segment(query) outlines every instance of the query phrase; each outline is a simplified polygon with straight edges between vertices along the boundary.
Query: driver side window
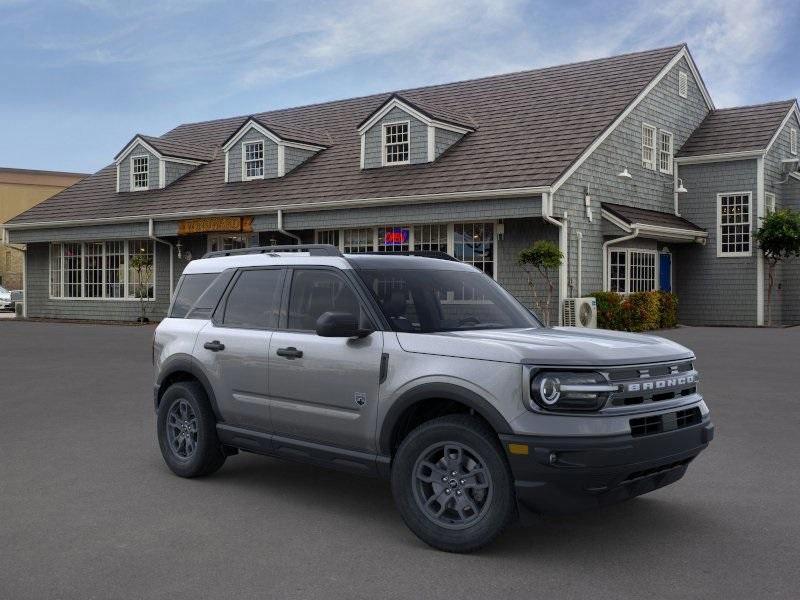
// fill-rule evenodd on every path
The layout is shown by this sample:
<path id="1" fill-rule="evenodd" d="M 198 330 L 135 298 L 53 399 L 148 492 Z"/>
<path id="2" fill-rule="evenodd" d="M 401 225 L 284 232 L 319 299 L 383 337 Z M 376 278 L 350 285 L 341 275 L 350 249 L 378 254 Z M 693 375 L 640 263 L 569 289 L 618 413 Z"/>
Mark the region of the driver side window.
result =
<path id="1" fill-rule="evenodd" d="M 316 329 L 317 319 L 326 312 L 342 312 L 356 315 L 360 323 L 365 323 L 366 318 L 357 295 L 346 280 L 332 271 L 321 269 L 295 269 L 292 277 L 288 307 L 287 329 L 291 330 L 312 331 Z"/>

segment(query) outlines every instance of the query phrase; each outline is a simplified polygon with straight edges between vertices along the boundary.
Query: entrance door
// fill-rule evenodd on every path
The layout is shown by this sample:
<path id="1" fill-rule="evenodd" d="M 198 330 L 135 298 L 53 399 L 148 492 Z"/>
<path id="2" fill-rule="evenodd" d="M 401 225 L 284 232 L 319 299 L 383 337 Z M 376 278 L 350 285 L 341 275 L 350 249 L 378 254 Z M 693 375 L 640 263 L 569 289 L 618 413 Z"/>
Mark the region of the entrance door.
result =
<path id="1" fill-rule="evenodd" d="M 227 234 L 208 234 L 208 252 L 231 250 L 247 247 L 248 245 L 248 235 L 239 233 L 231 233 Z"/>
<path id="2" fill-rule="evenodd" d="M 661 253 L 659 261 L 659 284 L 660 290 L 667 292 L 672 292 L 672 258 L 670 253 Z"/>
<path id="3" fill-rule="evenodd" d="M 367 319 L 358 296 L 348 280 L 335 270 L 320 268 L 295 268 L 292 272 L 285 324 L 272 335 L 269 353 L 269 389 L 271 418 L 275 434 L 361 451 L 374 451 L 380 367 L 384 335 L 378 330 L 362 339 L 318 337 L 314 327 L 319 316 L 328 311 L 351 313 L 362 319 Z"/>

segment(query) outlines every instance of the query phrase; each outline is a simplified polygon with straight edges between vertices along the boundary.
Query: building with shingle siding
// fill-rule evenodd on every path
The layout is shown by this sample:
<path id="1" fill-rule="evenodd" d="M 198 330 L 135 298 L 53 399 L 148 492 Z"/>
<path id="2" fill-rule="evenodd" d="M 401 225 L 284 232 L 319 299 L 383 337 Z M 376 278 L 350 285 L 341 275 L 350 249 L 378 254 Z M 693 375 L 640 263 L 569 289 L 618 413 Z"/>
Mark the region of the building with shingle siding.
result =
<path id="1" fill-rule="evenodd" d="M 138 298 L 145 296 L 153 318 L 165 315 L 176 282 L 188 261 L 214 250 L 287 243 L 330 243 L 346 253 L 385 251 L 444 251 L 487 272 L 529 306 L 533 297 L 517 260 L 518 251 L 543 238 L 558 243 L 564 255 L 551 321 L 557 320 L 565 300 L 605 289 L 626 293 L 656 289 L 676 291 L 680 300 L 680 321 L 691 324 L 761 325 L 765 318 L 765 266 L 752 236 L 766 211 L 800 204 L 800 178 L 797 167 L 798 110 L 796 100 L 732 109 L 716 109 L 687 47 L 682 45 L 597 60 L 179 126 L 159 137 L 136 134 L 106 168 L 11 220 L 4 238 L 26 246 L 28 317 L 132 319 L 139 315 Z M 789 263 L 779 271 L 772 311 L 774 322 L 800 323 L 800 268 Z M 136 253 L 153 257 L 153 269 L 142 282 L 129 266 Z"/>

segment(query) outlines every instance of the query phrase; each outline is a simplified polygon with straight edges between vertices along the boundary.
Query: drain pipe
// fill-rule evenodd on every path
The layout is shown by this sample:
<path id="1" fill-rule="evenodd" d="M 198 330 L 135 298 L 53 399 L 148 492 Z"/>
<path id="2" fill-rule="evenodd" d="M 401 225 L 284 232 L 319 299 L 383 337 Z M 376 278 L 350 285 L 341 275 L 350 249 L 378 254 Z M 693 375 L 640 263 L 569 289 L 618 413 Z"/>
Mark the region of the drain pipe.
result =
<path id="1" fill-rule="evenodd" d="M 582 254 L 583 232 L 579 231 L 576 233 L 577 239 L 577 297 L 582 297 Z"/>
<path id="2" fill-rule="evenodd" d="M 568 213 L 564 211 L 563 222 L 552 217 L 553 211 L 553 193 L 542 193 L 542 217 L 545 221 L 554 225 L 559 228 L 559 247 L 564 257 L 559 270 L 558 314 L 558 322 L 561 323 L 563 318 L 562 309 L 563 301 L 566 296 L 568 272 L 568 243 L 566 222 Z"/>
<path id="3" fill-rule="evenodd" d="M 302 243 L 302 242 L 300 237 L 287 231 L 283 229 L 283 213 L 282 209 L 277 209 L 277 229 L 278 233 L 282 234 L 295 240 L 297 245 Z"/>
<path id="4" fill-rule="evenodd" d="M 603 291 L 609 291 L 608 268 L 608 254 L 607 250 L 609 246 L 621 243 L 638 237 L 639 233 L 639 228 L 633 228 L 632 233 L 626 236 L 612 239 L 604 242 L 602 249 L 603 280 Z"/>
<path id="5" fill-rule="evenodd" d="M 4 245 L 21 253 L 22 255 L 22 290 L 23 294 L 22 309 L 22 317 L 27 319 L 27 300 L 28 296 L 27 291 L 27 246 L 22 246 L 10 243 L 10 237 L 9 230 L 4 227 L 0 227 L 0 244 Z"/>
<path id="6" fill-rule="evenodd" d="M 149 239 L 162 243 L 169 247 L 169 277 L 170 303 L 172 299 L 174 291 L 174 248 L 173 244 L 165 240 L 155 236 L 154 231 L 154 222 L 151 217 L 148 221 L 148 235 Z M 154 257 L 154 263 L 155 261 L 155 255 Z"/>

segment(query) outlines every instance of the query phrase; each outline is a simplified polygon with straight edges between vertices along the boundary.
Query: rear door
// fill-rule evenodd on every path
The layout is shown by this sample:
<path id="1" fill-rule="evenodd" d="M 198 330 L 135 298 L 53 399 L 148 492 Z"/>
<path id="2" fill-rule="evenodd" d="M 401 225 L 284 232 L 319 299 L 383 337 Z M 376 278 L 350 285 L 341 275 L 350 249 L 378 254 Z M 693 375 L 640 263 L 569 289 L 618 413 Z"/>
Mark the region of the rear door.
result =
<path id="1" fill-rule="evenodd" d="M 244 269 L 236 274 L 226 294 L 214 313 L 213 319 L 198 335 L 195 354 L 212 384 L 220 411 L 226 423 L 266 432 L 271 431 L 269 408 L 267 403 L 269 346 L 278 319 L 284 268 L 268 268 Z"/>
<path id="2" fill-rule="evenodd" d="M 293 268 L 287 275 L 286 311 L 281 318 L 281 327 L 273 334 L 270 344 L 270 373 L 269 390 L 273 428 L 276 434 L 361 451 L 374 451 L 380 368 L 384 333 L 377 331 L 361 339 L 319 337 L 315 331 L 316 319 L 327 311 L 348 312 L 358 315 L 364 324 L 371 324 L 366 307 L 351 282 L 337 268 Z"/>

